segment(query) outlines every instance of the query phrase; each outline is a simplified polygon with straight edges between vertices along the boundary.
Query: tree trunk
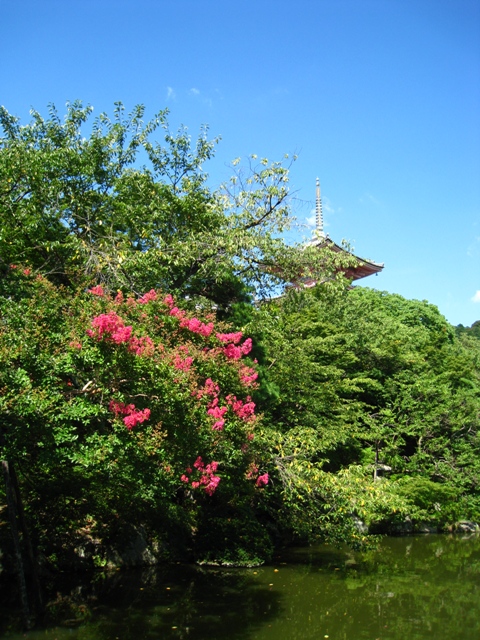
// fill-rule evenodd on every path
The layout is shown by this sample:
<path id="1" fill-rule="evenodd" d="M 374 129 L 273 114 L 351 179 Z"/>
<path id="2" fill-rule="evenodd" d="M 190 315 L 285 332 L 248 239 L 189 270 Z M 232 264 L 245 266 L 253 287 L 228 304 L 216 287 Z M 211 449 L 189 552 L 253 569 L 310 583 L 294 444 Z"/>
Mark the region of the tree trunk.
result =
<path id="1" fill-rule="evenodd" d="M 38 568 L 37 558 L 33 548 L 31 538 L 25 517 L 22 498 L 21 499 L 20 489 L 16 472 L 14 467 L 10 463 L 9 467 L 11 480 L 15 494 L 17 508 L 18 520 L 27 555 L 29 562 L 29 569 L 31 573 L 33 581 L 33 595 L 35 604 L 36 614 L 43 612 L 43 598 Z"/>
<path id="2" fill-rule="evenodd" d="M 18 527 L 18 512 L 16 498 L 11 475 L 11 469 L 8 461 L 4 460 L 1 463 L 4 478 L 8 511 L 14 549 L 15 563 L 19 586 L 22 611 L 22 616 L 23 624 L 26 629 L 30 629 L 33 625 L 32 614 L 29 601 L 25 569 L 22 552 L 22 547 Z"/>

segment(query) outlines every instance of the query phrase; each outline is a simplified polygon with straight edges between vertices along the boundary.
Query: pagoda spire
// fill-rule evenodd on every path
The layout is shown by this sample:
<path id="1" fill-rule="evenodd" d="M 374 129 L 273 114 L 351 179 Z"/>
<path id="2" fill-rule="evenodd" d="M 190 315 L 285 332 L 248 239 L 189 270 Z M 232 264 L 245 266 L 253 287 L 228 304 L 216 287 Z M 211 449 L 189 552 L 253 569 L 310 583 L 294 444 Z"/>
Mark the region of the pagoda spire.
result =
<path id="1" fill-rule="evenodd" d="M 320 182 L 318 176 L 316 179 L 316 227 L 315 231 L 317 236 L 320 237 L 325 238 L 323 218 L 322 204 L 321 197 Z"/>

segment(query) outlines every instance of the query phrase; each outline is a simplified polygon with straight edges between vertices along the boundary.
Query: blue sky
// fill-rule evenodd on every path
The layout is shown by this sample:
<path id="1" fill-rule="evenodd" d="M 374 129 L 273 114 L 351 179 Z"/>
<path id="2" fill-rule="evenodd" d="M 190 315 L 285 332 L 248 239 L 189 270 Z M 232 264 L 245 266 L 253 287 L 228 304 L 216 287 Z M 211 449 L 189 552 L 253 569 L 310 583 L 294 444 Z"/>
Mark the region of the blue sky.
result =
<path id="1" fill-rule="evenodd" d="M 299 154 L 291 172 L 291 187 L 295 191 L 294 212 L 304 228 L 288 236 L 293 241 L 309 235 L 308 222 L 314 206 L 316 176 L 321 180 L 326 230 L 334 241 L 349 240 L 358 255 L 386 264 L 383 272 L 361 283 L 410 298 L 425 299 L 435 304 L 451 323 L 469 325 L 480 318 L 480 0 L 235 0 L 0 0 L 0 103 L 26 123 L 31 106 L 44 114 L 51 102 L 63 113 L 65 101 L 79 99 L 95 107 L 95 113 L 112 112 L 114 102 L 121 99 L 128 109 L 141 102 L 146 105 L 148 115 L 168 106 L 172 129 L 185 123 L 194 138 L 202 124 L 209 124 L 211 136 L 222 136 L 215 159 L 208 168 L 212 186 L 229 177 L 228 162 L 253 153 L 276 161 L 286 153 Z"/>

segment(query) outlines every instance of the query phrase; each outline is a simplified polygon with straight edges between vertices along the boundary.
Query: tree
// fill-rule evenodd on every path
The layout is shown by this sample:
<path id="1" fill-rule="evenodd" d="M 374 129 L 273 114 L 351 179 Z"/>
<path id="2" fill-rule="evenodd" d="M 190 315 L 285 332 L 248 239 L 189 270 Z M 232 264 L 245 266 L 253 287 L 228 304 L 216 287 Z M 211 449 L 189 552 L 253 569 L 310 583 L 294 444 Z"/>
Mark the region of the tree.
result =
<path id="1" fill-rule="evenodd" d="M 269 432 L 266 436 L 273 451 L 279 478 L 286 488 L 286 494 L 303 493 L 303 498 L 288 511 L 314 532 L 320 520 L 324 526 L 334 523 L 337 534 L 343 530 L 337 521 L 340 513 L 356 513 L 372 524 L 394 520 L 407 515 L 445 525 L 459 518 L 479 518 L 478 454 L 479 443 L 480 387 L 478 351 L 456 339 L 453 329 L 432 305 L 362 288 L 341 292 L 319 287 L 312 291 L 295 292 L 283 299 L 263 307 L 248 329 L 263 347 L 258 379 L 274 391 L 257 399 Z M 328 517 L 319 518 L 318 509 L 322 502 Z"/>
<path id="2" fill-rule="evenodd" d="M 286 246 L 280 235 L 290 222 L 288 168 L 277 162 L 260 161 L 245 174 L 239 168 L 229 184 L 212 192 L 207 186 L 203 164 L 212 157 L 218 139 L 208 140 L 206 127 L 193 145 L 185 127 L 173 134 L 168 130 L 167 111 L 161 111 L 149 122 L 143 123 L 144 106 L 137 106 L 128 116 L 121 102 L 116 104 L 113 120 L 103 113 L 90 124 L 91 108 L 75 102 L 68 105 L 63 123 L 53 106 L 47 119 L 33 110 L 31 123 L 22 126 L 4 107 L 0 108 L 0 125 L 3 130 L 0 146 L 0 211 L 2 217 L 2 232 L 0 238 L 0 268 L 4 274 L 11 264 L 20 263 L 47 277 L 53 282 L 75 288 L 101 284 L 115 292 L 118 288 L 139 293 L 154 287 L 183 296 L 204 297 L 224 306 L 237 300 L 247 300 L 252 289 L 260 293 L 290 279 L 308 265 L 333 272 L 329 265 L 340 259 L 327 253 L 324 259 Z M 151 138 L 159 129 L 163 131 L 164 144 L 153 142 Z"/>
<path id="3" fill-rule="evenodd" d="M 165 555 L 184 552 L 200 557 L 259 558 L 268 552 L 270 542 L 258 525 L 257 506 L 268 483 L 268 463 L 254 442 L 258 418 L 250 395 L 257 382 L 254 364 L 248 357 L 252 343 L 239 332 L 228 332 L 212 315 L 201 320 L 178 308 L 172 296 L 151 291 L 141 297 L 108 296 L 99 285 L 86 293 L 71 292 L 27 271 L 15 268 L 6 279 L 12 289 L 23 289 L 22 300 L 13 303 L 6 295 L 1 298 L 0 363 L 2 457 L 17 469 L 28 514 L 37 541 L 47 558 L 62 548 L 68 556 L 87 534 L 107 542 L 127 523 L 145 526 L 157 540 Z M 223 529 L 222 546 L 209 528 L 209 522 L 227 519 L 225 513 L 248 532 L 241 539 Z M 108 561 L 102 555 L 96 561 Z"/>

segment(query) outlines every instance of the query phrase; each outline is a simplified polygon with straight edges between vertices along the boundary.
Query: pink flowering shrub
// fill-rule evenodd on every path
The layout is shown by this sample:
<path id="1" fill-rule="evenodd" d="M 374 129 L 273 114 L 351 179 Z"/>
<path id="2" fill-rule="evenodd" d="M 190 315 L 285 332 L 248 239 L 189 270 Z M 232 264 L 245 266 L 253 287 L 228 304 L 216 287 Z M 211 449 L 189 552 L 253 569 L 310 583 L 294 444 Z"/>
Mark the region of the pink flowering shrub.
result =
<path id="1" fill-rule="evenodd" d="M 90 293 L 105 305 L 104 311 L 95 315 L 86 334 L 94 340 L 115 346 L 124 344 L 133 356 L 143 356 L 143 368 L 150 369 L 150 365 L 162 372 L 161 379 L 162 388 L 168 391 L 172 409 L 164 413 L 162 397 L 155 390 L 156 386 L 153 379 L 149 393 L 142 384 L 141 396 L 145 396 L 148 408 L 138 409 L 133 402 L 122 402 L 116 399 L 110 401 L 109 410 L 116 418 L 120 418 L 129 430 L 155 419 L 167 427 L 166 435 L 177 450 L 177 456 L 183 448 L 185 454 L 194 447 L 210 456 L 226 455 L 233 448 L 245 468 L 250 462 L 252 454 L 251 446 L 256 422 L 255 405 L 250 396 L 242 397 L 242 388 L 254 387 L 258 375 L 253 365 L 242 363 L 242 358 L 250 353 L 252 346 L 251 338 L 244 339 L 242 331 L 226 333 L 215 331 L 215 324 L 212 320 L 205 322 L 179 308 L 170 293 L 162 298 L 153 290 L 136 299 L 129 297 L 125 300 L 120 291 L 110 303 L 106 293 L 91 290 Z M 193 489 L 203 488 L 205 494 L 212 496 L 221 480 L 217 473 L 218 461 L 205 465 L 198 454 L 192 471 L 185 470 L 178 474 L 181 485 L 187 485 Z M 150 335 L 137 336 L 137 325 Z M 176 423 L 175 414 L 183 416 L 181 423 Z M 179 378 L 174 372 L 180 372 L 188 375 Z M 218 374 L 223 382 L 215 380 Z M 179 411 L 174 411 L 173 406 L 178 406 Z"/>
<path id="2" fill-rule="evenodd" d="M 189 357 L 189 356 L 182 358 L 182 356 L 178 354 L 175 354 L 173 362 L 173 366 L 178 370 L 186 372 L 189 371 L 193 363 L 193 357 Z"/>
<path id="3" fill-rule="evenodd" d="M 133 352 L 136 356 L 148 355 L 148 356 L 152 355 L 155 348 L 152 339 L 148 336 L 142 336 L 138 337 L 134 336 L 131 336 L 128 341 L 128 345 L 129 351 Z"/>
<path id="4" fill-rule="evenodd" d="M 201 335 L 208 338 L 212 332 L 213 328 L 213 324 L 212 322 L 205 324 L 196 318 L 190 318 L 183 317 L 180 323 L 180 327 L 186 328 L 190 331 Z"/>
<path id="5" fill-rule="evenodd" d="M 225 355 L 228 359 L 238 360 L 244 355 L 248 355 L 252 348 L 252 342 L 251 338 L 247 338 L 242 345 L 237 346 L 233 343 L 228 344 L 223 350 Z"/>
<path id="6" fill-rule="evenodd" d="M 101 314 L 92 320 L 92 329 L 87 330 L 87 335 L 98 340 L 105 340 L 114 342 L 116 344 L 127 343 L 129 351 L 138 356 L 147 355 L 152 355 L 154 348 L 154 344 L 151 338 L 147 336 L 142 336 L 138 337 L 132 334 L 132 326 L 125 326 L 124 321 L 113 310 L 106 314 Z"/>
<path id="7" fill-rule="evenodd" d="M 233 412 L 240 418 L 243 420 L 251 420 L 254 416 L 255 408 L 255 404 L 248 395 L 245 402 L 237 398 L 233 394 L 226 397 L 228 403 L 232 408 Z"/>
<path id="8" fill-rule="evenodd" d="M 174 304 L 174 300 L 171 294 L 168 294 L 164 297 L 163 302 L 163 303 L 171 309 L 173 308 Z"/>
<path id="9" fill-rule="evenodd" d="M 33 430 L 27 416 L 25 433 L 19 430 L 18 440 L 33 459 L 36 454 L 32 442 L 57 442 L 48 455 L 60 469 L 73 469 L 68 491 L 78 483 L 79 491 L 78 504 L 89 504 L 90 513 L 102 523 L 107 510 L 113 523 L 117 517 L 129 518 L 136 508 L 157 523 L 159 513 L 176 514 L 188 532 L 199 529 L 206 513 L 216 514 L 246 512 L 262 494 L 255 485 L 260 472 L 247 479 L 247 469 L 252 465 L 264 469 L 255 434 L 260 420 L 255 411 L 255 404 L 249 395 L 256 380 L 256 366 L 248 357 L 252 343 L 241 332 L 231 333 L 211 316 L 202 318 L 179 308 L 173 296 L 150 291 L 138 297 L 115 291 L 112 295 L 98 286 L 79 295 L 56 291 L 44 278 L 26 278 L 19 268 L 13 271 L 15 278 L 23 278 L 34 293 L 33 302 L 22 310 L 32 328 L 27 338 L 39 341 L 24 347 L 12 330 L 11 340 L 18 360 L 26 373 L 21 384 L 12 378 L 7 386 L 9 407 L 21 406 L 17 398 L 31 397 L 38 401 L 42 417 Z M 225 358 L 224 348 L 239 348 L 238 358 Z"/>

